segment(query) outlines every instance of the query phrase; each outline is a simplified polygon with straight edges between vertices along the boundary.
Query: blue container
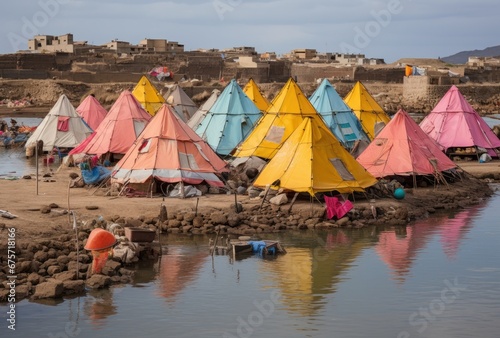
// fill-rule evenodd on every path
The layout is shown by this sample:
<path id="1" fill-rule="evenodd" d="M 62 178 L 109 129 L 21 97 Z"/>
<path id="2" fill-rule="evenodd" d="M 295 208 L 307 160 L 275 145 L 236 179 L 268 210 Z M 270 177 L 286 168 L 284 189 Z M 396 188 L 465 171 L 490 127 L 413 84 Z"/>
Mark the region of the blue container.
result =
<path id="1" fill-rule="evenodd" d="M 405 192 L 403 188 L 397 188 L 396 190 L 395 188 L 394 194 L 393 194 L 396 199 L 401 200 L 405 198 Z"/>

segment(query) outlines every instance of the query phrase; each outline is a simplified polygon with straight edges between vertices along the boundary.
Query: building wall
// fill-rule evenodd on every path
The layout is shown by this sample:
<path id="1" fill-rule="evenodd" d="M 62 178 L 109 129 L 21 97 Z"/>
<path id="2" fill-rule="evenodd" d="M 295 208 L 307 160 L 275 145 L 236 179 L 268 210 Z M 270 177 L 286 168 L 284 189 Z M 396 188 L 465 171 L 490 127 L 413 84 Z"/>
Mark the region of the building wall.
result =
<path id="1" fill-rule="evenodd" d="M 294 63 L 291 67 L 291 76 L 299 82 L 312 82 L 322 78 L 335 79 L 352 79 L 354 74 L 353 73 L 354 68 L 350 67 L 336 67 L 330 64 L 300 64 Z"/>
<path id="2" fill-rule="evenodd" d="M 423 100 L 427 100 L 429 92 L 429 76 L 412 76 L 406 77 L 405 75 L 403 83 L 403 99 L 407 102 L 414 102 Z"/>

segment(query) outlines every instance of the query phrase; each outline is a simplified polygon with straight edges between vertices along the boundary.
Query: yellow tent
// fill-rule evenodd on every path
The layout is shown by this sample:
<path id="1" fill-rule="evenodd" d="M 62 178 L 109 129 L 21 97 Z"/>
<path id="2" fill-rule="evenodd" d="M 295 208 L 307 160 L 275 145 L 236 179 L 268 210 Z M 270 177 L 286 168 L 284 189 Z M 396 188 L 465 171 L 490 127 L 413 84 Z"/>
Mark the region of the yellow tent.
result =
<path id="1" fill-rule="evenodd" d="M 263 112 L 267 111 L 270 105 L 269 101 L 265 98 L 259 88 L 255 82 L 251 77 L 243 89 L 243 92 L 254 102 L 257 107 L 258 108 Z"/>
<path id="2" fill-rule="evenodd" d="M 362 191 L 366 188 L 375 184 L 377 180 L 358 163 L 343 147 L 323 123 L 319 123 L 314 119 L 309 117 L 304 119 L 300 126 L 292 133 L 269 163 L 264 168 L 254 183 L 255 186 L 263 187 L 271 185 L 297 192 L 307 192 L 313 196 L 318 192 L 323 192 L 336 190 L 341 193 L 350 193 L 354 191 Z M 274 183 L 279 180 L 279 184 Z"/>
<path id="3" fill-rule="evenodd" d="M 158 109 L 165 103 L 165 99 L 160 94 L 146 76 L 142 76 L 136 85 L 132 92 L 133 96 L 139 101 L 142 106 L 150 115 L 154 116 Z"/>
<path id="4" fill-rule="evenodd" d="M 390 117 L 386 114 L 382 108 L 369 93 L 362 83 L 358 81 L 350 92 L 345 96 L 344 101 L 353 111 L 358 119 L 359 119 L 364 130 L 372 141 L 376 135 L 376 124 L 378 128 L 385 125 L 390 121 Z"/>
<path id="5" fill-rule="evenodd" d="M 243 157 L 256 156 L 267 159 L 271 159 L 276 153 L 283 143 L 302 122 L 305 117 L 312 117 L 320 124 L 324 124 L 323 120 L 301 90 L 294 80 L 290 78 L 272 102 L 266 113 L 257 123 L 253 130 L 245 140 L 238 146 L 234 156 L 239 157 Z"/>

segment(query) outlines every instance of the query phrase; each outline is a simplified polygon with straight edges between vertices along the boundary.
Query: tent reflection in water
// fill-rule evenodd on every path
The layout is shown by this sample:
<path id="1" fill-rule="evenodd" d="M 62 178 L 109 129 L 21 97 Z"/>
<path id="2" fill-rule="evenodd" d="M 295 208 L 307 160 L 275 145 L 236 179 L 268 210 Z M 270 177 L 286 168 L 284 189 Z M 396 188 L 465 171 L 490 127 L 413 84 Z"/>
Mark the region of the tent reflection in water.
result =
<path id="1" fill-rule="evenodd" d="M 304 233 L 304 240 L 310 243 L 314 243 L 315 247 L 287 247 L 287 255 L 278 255 L 272 264 L 264 264 L 260 267 L 266 272 L 263 278 L 270 281 L 271 285 L 279 289 L 281 296 L 280 300 L 284 309 L 293 314 L 308 317 L 314 317 L 327 303 L 327 299 L 337 291 L 337 285 L 343 281 L 343 277 L 353 265 L 353 263 L 364 250 L 372 245 L 369 237 L 369 232 L 362 230 L 355 236 L 346 235 L 343 230 L 335 229 L 319 236 L 311 233 L 310 235 Z M 307 238 L 307 236 L 318 236 L 317 238 Z"/>
<path id="2" fill-rule="evenodd" d="M 392 229 L 381 232 L 377 243 L 375 249 L 380 258 L 391 270 L 394 280 L 403 284 L 410 274 L 412 265 L 418 255 L 431 241 L 433 235 L 440 235 L 440 240 L 444 253 L 450 261 L 455 258 L 459 249 L 461 239 L 469 231 L 472 220 L 480 211 L 480 206 L 476 206 L 457 213 L 452 216 L 433 217 L 432 221 L 428 219 L 418 221 L 413 224 L 403 228 Z"/>
<path id="3" fill-rule="evenodd" d="M 227 163 L 217 156 L 206 142 L 204 141 L 165 104 L 160 109 L 136 140 L 134 144 L 114 168 L 111 176 L 112 182 L 130 185 L 132 184 L 139 189 L 147 192 L 158 189 L 164 193 L 163 183 L 170 184 L 178 183 L 195 185 L 200 184 L 206 184 L 217 187 L 225 186 L 220 177 L 224 172 L 228 172 Z"/>

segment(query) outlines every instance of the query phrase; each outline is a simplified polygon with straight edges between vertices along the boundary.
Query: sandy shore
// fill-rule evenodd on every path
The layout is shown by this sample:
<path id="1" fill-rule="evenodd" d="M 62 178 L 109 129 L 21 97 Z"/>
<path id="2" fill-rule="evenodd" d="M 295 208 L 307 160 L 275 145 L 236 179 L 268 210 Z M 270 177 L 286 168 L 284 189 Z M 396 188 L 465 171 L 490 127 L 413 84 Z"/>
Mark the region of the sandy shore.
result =
<path id="1" fill-rule="evenodd" d="M 161 204 L 165 204 L 171 217 L 179 212 L 183 213 L 197 211 L 208 218 L 212 212 L 235 213 L 229 206 L 234 203 L 234 195 L 220 194 L 216 195 L 210 194 L 199 198 L 198 207 L 196 198 L 183 199 L 154 197 L 156 198 L 113 196 L 105 196 L 106 189 L 86 188 L 69 188 L 71 172 L 79 173 L 79 169 L 68 168 L 52 173 L 52 177 L 40 178 L 37 188 L 36 179 L 1 180 L 2 201 L 0 205 L 0 210 L 7 210 L 18 217 L 13 219 L 0 218 L 0 223 L 8 227 L 16 227 L 21 238 L 48 237 L 58 232 L 59 229 L 71 229 L 69 218 L 63 211 L 69 209 L 74 210 L 79 221 L 88 222 L 101 216 L 107 219 L 120 218 L 153 218 L 158 216 Z M 417 218 L 430 210 L 443 208 L 447 209 L 463 207 L 465 202 L 479 203 L 491 193 L 486 181 L 473 178 L 500 179 L 500 160 L 487 163 L 469 162 L 462 161 L 457 163 L 471 177 L 446 186 L 411 189 L 407 190 L 406 198 L 400 201 L 390 198 L 385 198 L 355 201 L 355 208 L 359 210 L 369 209 L 373 205 L 382 209 L 404 207 L 410 214 L 406 219 Z M 308 200 L 299 200 L 293 206 L 292 213 L 313 214 L 316 218 L 323 213 L 324 207 L 317 202 L 311 206 Z M 245 195 L 238 195 L 238 200 L 250 215 L 254 215 L 261 202 L 257 199 L 251 199 Z M 44 214 L 41 209 L 52 204 L 57 206 L 50 213 Z M 288 210 L 289 205 L 283 205 L 280 210 Z M 357 220 L 364 221 L 361 215 Z M 89 211 L 90 207 L 98 208 Z"/>

